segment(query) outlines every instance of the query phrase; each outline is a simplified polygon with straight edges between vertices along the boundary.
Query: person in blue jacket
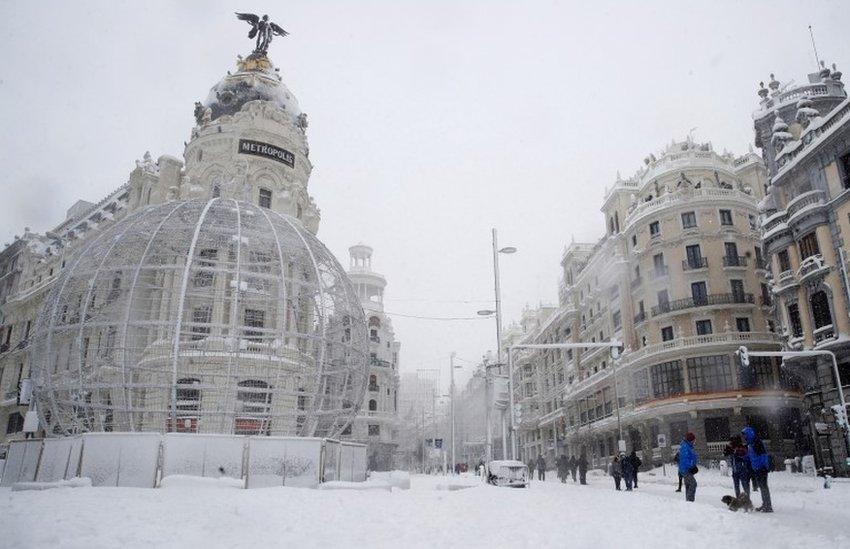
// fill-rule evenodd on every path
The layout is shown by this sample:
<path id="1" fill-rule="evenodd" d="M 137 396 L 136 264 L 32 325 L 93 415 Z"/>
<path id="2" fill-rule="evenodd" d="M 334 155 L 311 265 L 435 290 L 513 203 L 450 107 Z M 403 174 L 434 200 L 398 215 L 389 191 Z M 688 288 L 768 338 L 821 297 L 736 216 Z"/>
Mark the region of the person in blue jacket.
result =
<path id="1" fill-rule="evenodd" d="M 683 478 L 685 487 L 685 499 L 690 502 L 694 502 L 697 485 L 695 475 L 698 471 L 698 456 L 693 447 L 695 439 L 695 435 L 691 432 L 687 432 L 680 444 L 678 452 L 679 456 L 678 469 Z"/>
<path id="2" fill-rule="evenodd" d="M 743 437 L 747 444 L 747 458 L 749 461 L 750 469 L 754 486 L 757 486 L 761 494 L 762 500 L 762 506 L 755 510 L 765 512 L 773 512 L 767 478 L 770 470 L 770 457 L 765 447 L 763 442 L 752 427 L 748 426 L 742 430 Z"/>

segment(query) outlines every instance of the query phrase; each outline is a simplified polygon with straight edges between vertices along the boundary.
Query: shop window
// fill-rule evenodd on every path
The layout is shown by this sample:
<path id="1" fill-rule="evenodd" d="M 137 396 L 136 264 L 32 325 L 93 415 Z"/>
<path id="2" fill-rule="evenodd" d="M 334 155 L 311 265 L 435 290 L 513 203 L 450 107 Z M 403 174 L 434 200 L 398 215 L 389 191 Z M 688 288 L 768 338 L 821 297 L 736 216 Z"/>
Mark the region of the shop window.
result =
<path id="1" fill-rule="evenodd" d="M 719 417 L 717 418 L 706 418 L 704 423 L 706 442 L 717 442 L 728 441 L 731 436 L 729 421 L 729 417 Z"/>
<path id="2" fill-rule="evenodd" d="M 661 398 L 678 395 L 684 393 L 682 368 L 680 360 L 676 360 L 657 364 L 652 366 L 651 374 L 654 398 Z"/>
<path id="3" fill-rule="evenodd" d="M 732 388 L 732 374 L 729 356 L 725 355 L 715 355 L 711 356 L 696 357 L 687 359 L 688 374 L 691 392 L 696 393 L 704 393 L 727 390 Z"/>

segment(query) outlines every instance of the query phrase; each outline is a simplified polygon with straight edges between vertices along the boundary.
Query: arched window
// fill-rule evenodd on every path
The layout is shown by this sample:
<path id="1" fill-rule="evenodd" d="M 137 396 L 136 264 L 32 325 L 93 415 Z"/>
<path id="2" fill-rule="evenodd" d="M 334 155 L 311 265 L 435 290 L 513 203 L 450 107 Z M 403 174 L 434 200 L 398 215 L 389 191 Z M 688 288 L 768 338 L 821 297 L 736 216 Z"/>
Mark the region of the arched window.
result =
<path id="1" fill-rule="evenodd" d="M 377 411 L 377 401 L 373 399 L 371 400 L 370 400 L 368 405 L 369 407 L 369 411 Z"/>
<path id="2" fill-rule="evenodd" d="M 237 384 L 238 388 L 236 400 L 234 434 L 251 435 L 270 434 L 270 416 L 272 396 L 271 387 L 268 383 L 260 380 L 244 380 Z"/>
<path id="3" fill-rule="evenodd" d="M 216 184 L 212 188 L 212 198 L 219 198 L 221 194 L 220 191 L 220 186 Z"/>
<path id="4" fill-rule="evenodd" d="M 821 290 L 812 294 L 810 298 L 811 309 L 814 321 L 815 329 L 816 329 L 833 324 L 828 298 L 825 291 Z"/>
<path id="5" fill-rule="evenodd" d="M 369 326 L 372 327 L 380 328 L 381 324 L 380 320 L 377 316 L 373 316 L 369 318 Z"/>

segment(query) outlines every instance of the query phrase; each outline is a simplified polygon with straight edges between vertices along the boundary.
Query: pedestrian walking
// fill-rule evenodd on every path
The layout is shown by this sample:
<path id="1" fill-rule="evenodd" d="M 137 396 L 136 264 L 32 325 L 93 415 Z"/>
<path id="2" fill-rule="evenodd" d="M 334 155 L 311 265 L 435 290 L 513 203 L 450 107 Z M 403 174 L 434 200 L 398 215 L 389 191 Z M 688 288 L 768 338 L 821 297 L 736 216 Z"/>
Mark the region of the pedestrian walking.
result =
<path id="1" fill-rule="evenodd" d="M 685 497 L 686 501 L 691 502 L 695 501 L 695 496 L 697 485 L 695 475 L 698 471 L 698 456 L 693 447 L 695 439 L 695 435 L 691 432 L 687 432 L 680 444 L 679 451 L 678 469 L 683 478 L 685 489 Z"/>
<path id="2" fill-rule="evenodd" d="M 752 427 L 748 426 L 742 430 L 743 437 L 747 444 L 747 456 L 752 473 L 753 485 L 758 487 L 762 500 L 762 506 L 755 510 L 769 513 L 773 512 L 772 505 L 768 483 L 768 474 L 772 468 L 771 465 L 772 460 L 765 447 L 763 442 Z"/>
<path id="3" fill-rule="evenodd" d="M 578 469 L 580 480 L 580 484 L 585 485 L 587 484 L 586 480 L 586 476 L 588 463 L 586 457 L 583 452 L 578 460 Z"/>
<path id="4" fill-rule="evenodd" d="M 561 483 L 565 483 L 568 475 L 569 467 L 569 463 L 568 459 L 564 453 L 557 459 L 557 467 L 558 477 Z"/>
<path id="5" fill-rule="evenodd" d="M 611 472 L 611 476 L 613 477 L 615 485 L 615 490 L 620 492 L 621 488 L 622 466 L 619 455 L 615 455 L 610 465 Z"/>
<path id="6" fill-rule="evenodd" d="M 724 454 L 727 458 L 733 479 L 733 484 L 736 498 L 739 496 L 742 489 L 750 497 L 750 479 L 751 475 L 749 461 L 747 457 L 747 446 L 743 441 L 741 435 L 736 435 L 731 438 L 729 443 L 724 450 Z"/>
<path id="7" fill-rule="evenodd" d="M 625 482 L 626 491 L 632 491 L 633 487 L 634 474 L 633 463 L 631 456 L 627 456 L 623 451 L 620 455 L 620 459 L 623 478 Z"/>
<path id="8" fill-rule="evenodd" d="M 542 454 L 538 456 L 537 461 L 538 480 L 545 481 L 546 463 L 544 458 Z"/>
<path id="9" fill-rule="evenodd" d="M 536 468 L 535 462 L 533 459 L 529 459 L 528 463 L 529 479 L 529 480 L 533 480 L 534 476 L 534 472 Z"/>
<path id="10" fill-rule="evenodd" d="M 637 455 L 635 450 L 632 451 L 629 457 L 632 465 L 632 480 L 633 486 L 636 490 L 638 487 L 638 473 L 639 469 L 642 464 L 641 459 Z"/>
<path id="11" fill-rule="evenodd" d="M 577 460 L 575 455 L 573 455 L 570 459 L 570 470 L 572 479 L 574 483 L 576 482 L 577 478 L 576 473 L 578 465 L 578 460 Z"/>

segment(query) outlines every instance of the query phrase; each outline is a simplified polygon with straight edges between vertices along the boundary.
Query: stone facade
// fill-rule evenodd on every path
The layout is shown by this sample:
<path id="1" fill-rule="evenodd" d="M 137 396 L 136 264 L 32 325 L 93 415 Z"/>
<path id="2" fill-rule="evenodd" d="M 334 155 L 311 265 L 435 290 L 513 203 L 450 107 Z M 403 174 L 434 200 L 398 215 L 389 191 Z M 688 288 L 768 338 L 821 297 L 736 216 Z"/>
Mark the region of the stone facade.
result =
<path id="1" fill-rule="evenodd" d="M 367 444 L 368 466 L 370 470 L 392 470 L 395 466 L 395 459 L 398 446 L 399 411 L 398 399 L 399 379 L 398 375 L 400 342 L 396 340 L 391 321 L 383 312 L 383 298 L 387 280 L 371 268 L 372 248 L 362 243 L 349 248 L 350 260 L 348 275 L 354 285 L 366 315 L 369 337 L 370 356 L 369 361 L 369 382 L 359 414 L 348 430 L 343 433 L 343 437 Z"/>
<path id="2" fill-rule="evenodd" d="M 776 316 L 782 326 L 783 341 L 790 350 L 825 350 L 835 353 L 846 397 L 850 380 L 850 296 L 848 292 L 847 237 L 850 232 L 850 104 L 839 72 L 834 66 L 808 75 L 808 83 L 783 90 L 772 74 L 769 86 L 759 89 L 760 105 L 754 116 L 756 139 L 769 168 L 768 194 L 760 205 L 764 232 L 764 248 L 772 274 L 772 290 L 776 297 Z M 825 357 L 788 360 L 786 367 L 802 377 L 806 393 L 803 416 L 810 451 L 815 455 L 817 464 L 843 474 L 850 472 L 847 462 L 848 450 L 843 432 L 837 425 L 832 406 L 840 404 L 831 358 Z"/>
<path id="3" fill-rule="evenodd" d="M 43 301 L 70 260 L 109 227 L 140 209 L 174 200 L 229 198 L 246 201 L 294 217 L 312 234 L 317 232 L 321 215 L 308 193 L 308 181 L 312 168 L 306 134 L 307 118 L 269 60 L 259 64 L 239 58 L 236 72 L 227 75 L 213 87 L 206 101 L 195 105 L 195 124 L 181 160 L 166 154 L 155 159 L 148 152 L 138 161 L 127 182 L 96 203 L 80 200 L 69 209 L 65 218 L 52 230 L 42 235 L 27 231 L 0 252 L 0 427 L 0 447 L 9 440 L 23 437 L 22 425 L 27 406 L 19 403 L 26 380 L 30 377 L 29 351 L 31 334 Z"/>
<path id="4" fill-rule="evenodd" d="M 741 368 L 734 352 L 743 344 L 754 350 L 779 350 L 780 344 L 771 315 L 772 300 L 767 284 L 757 207 L 766 183 L 766 170 L 759 157 L 751 153 L 738 157 L 689 140 L 672 143 L 658 155 L 648 155 L 644 167 L 628 180 L 619 178 L 607 194 L 602 206 L 607 232 L 597 243 L 572 243 L 564 250 L 558 307 L 530 311 L 523 317 L 520 341 L 534 343 L 622 341 L 623 354 L 615 360 L 608 348 L 541 350 L 524 350 L 515 353 L 515 401 L 523 405 L 518 430 L 522 459 L 527 460 L 542 454 L 553 460 L 557 454 L 585 455 L 592 465 L 604 467 L 624 440 L 628 451 L 636 450 L 646 466 L 669 459 L 686 431 L 697 434 L 696 448 L 704 461 L 720 458 L 727 440 L 746 424 L 755 425 L 775 454 L 793 455 L 802 397 L 795 380 L 787 378 L 772 359 L 756 360 L 753 371 Z"/>

